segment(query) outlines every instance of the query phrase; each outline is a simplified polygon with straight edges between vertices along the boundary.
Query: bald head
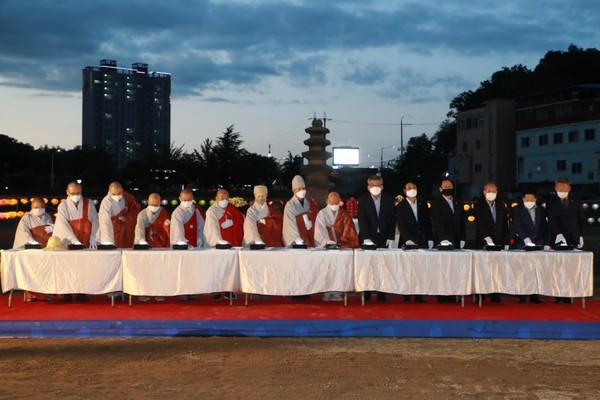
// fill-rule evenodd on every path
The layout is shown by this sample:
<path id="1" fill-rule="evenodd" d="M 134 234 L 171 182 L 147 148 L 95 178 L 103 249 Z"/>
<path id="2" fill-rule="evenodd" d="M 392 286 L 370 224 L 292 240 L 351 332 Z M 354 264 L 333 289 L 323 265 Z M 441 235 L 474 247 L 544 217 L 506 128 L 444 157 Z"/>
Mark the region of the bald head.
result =
<path id="1" fill-rule="evenodd" d="M 193 199 L 193 192 L 190 190 L 188 189 L 184 189 L 180 191 L 179 201 L 192 201 Z"/>
<path id="2" fill-rule="evenodd" d="M 75 182 L 71 182 L 67 185 L 67 189 L 66 192 L 68 196 L 75 195 L 81 195 L 82 191 L 81 185 Z"/>
<path id="3" fill-rule="evenodd" d="M 226 199 L 229 199 L 229 193 L 228 191 L 224 189 L 221 189 L 217 191 L 215 200 L 218 202 L 218 201 Z"/>
<path id="4" fill-rule="evenodd" d="M 123 191 L 123 189 L 122 185 L 118 182 L 111 182 L 109 186 L 109 193 L 112 195 L 122 195 Z"/>
<path id="5" fill-rule="evenodd" d="M 330 205 L 339 205 L 341 201 L 341 200 L 340 196 L 338 192 L 330 192 L 327 197 L 327 204 Z"/>
<path id="6" fill-rule="evenodd" d="M 148 206 L 160 206 L 161 202 L 161 196 L 157 193 L 151 193 L 148 197 Z"/>
<path id="7" fill-rule="evenodd" d="M 44 200 L 40 197 L 36 197 L 32 199 L 31 203 L 31 207 L 32 209 L 37 208 L 45 208 L 45 204 Z"/>

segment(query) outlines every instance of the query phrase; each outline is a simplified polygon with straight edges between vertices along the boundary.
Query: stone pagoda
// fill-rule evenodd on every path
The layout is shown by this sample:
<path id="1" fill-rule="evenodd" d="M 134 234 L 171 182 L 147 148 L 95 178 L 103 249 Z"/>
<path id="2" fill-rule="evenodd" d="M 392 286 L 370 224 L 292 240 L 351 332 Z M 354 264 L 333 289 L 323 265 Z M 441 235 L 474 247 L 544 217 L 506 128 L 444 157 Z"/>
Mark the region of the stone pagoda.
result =
<path id="1" fill-rule="evenodd" d="M 304 165 L 302 169 L 307 188 L 307 197 L 316 199 L 319 207 L 324 207 L 326 202 L 327 193 L 335 186 L 330 182 L 329 177 L 332 172 L 332 167 L 325 163 L 333 155 L 329 152 L 325 148 L 332 143 L 325 137 L 330 131 L 324 125 L 323 120 L 314 118 L 310 127 L 304 130 L 311 136 L 303 142 L 309 147 L 308 151 L 302 153 L 302 156 L 308 160 L 308 165 Z"/>

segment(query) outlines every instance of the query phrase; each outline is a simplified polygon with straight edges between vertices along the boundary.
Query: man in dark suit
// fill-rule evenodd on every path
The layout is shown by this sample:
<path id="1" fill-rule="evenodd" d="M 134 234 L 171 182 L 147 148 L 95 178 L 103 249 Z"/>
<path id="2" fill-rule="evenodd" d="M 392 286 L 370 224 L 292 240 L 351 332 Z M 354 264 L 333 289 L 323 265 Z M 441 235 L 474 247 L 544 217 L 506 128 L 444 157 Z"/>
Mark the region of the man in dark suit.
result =
<path id="1" fill-rule="evenodd" d="M 368 178 L 368 193 L 363 194 L 358 200 L 358 210 L 359 238 L 361 245 L 365 240 L 373 242 L 378 248 L 387 248 L 393 245 L 395 237 L 396 217 L 393 196 L 383 192 L 383 179 L 377 175 L 373 175 Z M 379 301 L 386 301 L 386 297 L 385 293 L 378 293 L 377 297 Z M 370 300 L 371 292 L 365 292 L 365 300 Z"/>
<path id="2" fill-rule="evenodd" d="M 496 184 L 489 182 L 483 187 L 483 196 L 475 205 L 476 239 L 476 248 L 482 248 L 487 245 L 498 245 L 503 246 L 508 245 L 509 233 L 507 213 L 505 204 L 497 199 L 498 190 Z"/>
<path id="3" fill-rule="evenodd" d="M 567 178 L 558 178 L 555 182 L 555 186 L 556 196 L 552 196 L 547 202 L 548 218 L 550 230 L 550 243 L 571 245 L 578 248 L 584 247 L 583 228 L 585 217 L 581 203 L 570 196 L 571 187 L 570 182 Z M 570 299 L 562 297 L 556 299 L 556 303 L 570 303 Z"/>
<path id="4" fill-rule="evenodd" d="M 503 202 L 497 200 L 498 189 L 496 184 L 489 182 L 483 187 L 483 196 L 475 205 L 476 239 L 476 248 L 482 249 L 487 245 L 493 246 L 496 245 L 503 246 L 508 245 L 508 220 L 505 206 Z M 500 293 L 490 293 L 491 302 L 497 303 L 501 302 Z"/>
<path id="5" fill-rule="evenodd" d="M 400 233 L 400 237 L 398 247 L 406 245 L 415 245 L 421 248 L 429 248 L 433 247 L 431 223 L 429 209 L 427 203 L 417 198 L 417 184 L 413 181 L 409 180 L 404 187 L 405 198 L 396 206 L 396 212 L 397 222 Z M 414 295 L 415 302 L 423 303 L 424 299 L 422 295 Z M 410 295 L 404 295 L 404 302 L 410 302 Z"/>
<path id="6" fill-rule="evenodd" d="M 439 189 L 441 196 L 431 202 L 431 216 L 434 233 L 434 240 L 436 245 L 451 243 L 456 248 L 463 248 L 466 241 L 464 208 L 462 201 L 454 197 L 454 185 L 451 179 L 445 178 L 440 183 Z"/>
<path id="7" fill-rule="evenodd" d="M 551 243 L 557 244 L 561 243 L 574 246 L 578 248 L 582 248 L 584 244 L 583 235 L 582 237 L 585 218 L 581 203 L 570 196 L 571 187 L 570 182 L 567 178 L 560 178 L 555 181 L 556 196 L 552 196 L 547 202 L 548 218 L 550 229 L 550 239 Z"/>
<path id="8" fill-rule="evenodd" d="M 522 249 L 526 246 L 543 246 L 547 244 L 548 237 L 546 215 L 544 208 L 537 204 L 537 195 L 536 190 L 532 188 L 523 190 L 522 203 L 513 208 L 512 217 L 515 235 L 515 248 Z M 542 303 L 538 294 L 529 295 L 530 303 Z M 521 295 L 519 303 L 525 303 L 527 296 Z"/>

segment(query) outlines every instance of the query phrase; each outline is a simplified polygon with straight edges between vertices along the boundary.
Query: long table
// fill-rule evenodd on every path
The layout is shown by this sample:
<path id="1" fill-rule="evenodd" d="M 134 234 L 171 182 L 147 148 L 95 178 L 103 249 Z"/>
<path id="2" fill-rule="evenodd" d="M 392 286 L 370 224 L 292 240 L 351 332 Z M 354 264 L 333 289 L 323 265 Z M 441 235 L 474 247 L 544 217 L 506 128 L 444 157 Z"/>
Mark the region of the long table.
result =
<path id="1" fill-rule="evenodd" d="M 12 291 L 18 289 L 47 294 L 71 294 L 75 293 L 96 294 L 103 294 L 121 291 L 123 287 L 123 281 L 121 263 L 121 251 L 116 250 L 104 251 L 83 250 L 79 251 L 10 250 L 2 250 L 1 255 L 2 259 L 1 278 L 3 292 L 11 291 L 9 306 L 12 299 Z"/>
<path id="2" fill-rule="evenodd" d="M 239 255 L 239 262 L 241 289 L 245 294 L 281 295 L 285 296 L 310 294 L 333 291 L 344 292 L 354 291 L 353 272 L 353 251 L 349 249 L 345 250 L 303 249 L 282 249 L 272 248 L 264 251 L 240 250 Z"/>
<path id="3" fill-rule="evenodd" d="M 243 249 L 221 250 L 210 249 L 179 251 L 170 249 L 142 251 L 121 249 L 106 251 L 83 250 L 79 251 L 1 250 L 1 280 L 3 293 L 17 289 L 50 294 L 66 294 L 75 293 L 100 294 L 121 291 L 133 295 L 166 296 L 218 292 L 237 292 L 272 295 L 300 295 L 332 291 L 346 292 L 371 290 L 397 294 L 448 295 L 462 296 L 471 294 L 502 293 L 518 295 L 533 294 L 561 297 L 582 297 L 585 308 L 585 297 L 593 296 L 593 253 L 582 251 L 537 251 L 533 252 L 515 251 L 490 252 L 466 250 L 453 251 L 382 249 L 375 250 L 271 249 L 256 251 Z"/>

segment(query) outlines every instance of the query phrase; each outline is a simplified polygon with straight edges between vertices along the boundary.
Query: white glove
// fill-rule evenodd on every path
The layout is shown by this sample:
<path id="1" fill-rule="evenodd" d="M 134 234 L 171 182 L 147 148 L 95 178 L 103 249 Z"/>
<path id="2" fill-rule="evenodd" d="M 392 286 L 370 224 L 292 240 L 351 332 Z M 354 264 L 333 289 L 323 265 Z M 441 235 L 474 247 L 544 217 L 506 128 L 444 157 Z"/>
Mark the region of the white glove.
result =
<path id="1" fill-rule="evenodd" d="M 363 245 L 366 245 L 371 246 L 376 245 L 372 242 L 373 241 L 369 239 L 365 239 L 363 242 Z"/>
<path id="2" fill-rule="evenodd" d="M 45 232 L 49 234 L 53 232 L 53 225 L 46 225 L 44 229 L 45 229 Z"/>
<path id="3" fill-rule="evenodd" d="M 96 239 L 92 238 L 90 238 L 90 244 L 89 248 L 92 249 L 97 249 L 97 244 Z"/>
<path id="4" fill-rule="evenodd" d="M 71 244 L 77 245 L 81 245 L 82 244 L 77 238 L 73 238 L 71 241 Z"/>
<path id="5" fill-rule="evenodd" d="M 338 244 L 334 241 L 330 240 L 326 242 L 326 245 L 334 245 Z"/>
<path id="6" fill-rule="evenodd" d="M 164 225 L 170 225 L 170 221 L 171 220 L 167 219 L 164 221 Z"/>
<path id="7" fill-rule="evenodd" d="M 453 245 L 450 241 L 446 240 L 442 240 L 440 243 L 440 245 L 445 246 Z"/>
<path id="8" fill-rule="evenodd" d="M 460 248 L 463 249 L 465 245 L 465 241 L 463 240 L 461 240 L 460 243 Z"/>
<path id="9" fill-rule="evenodd" d="M 549 245 L 545 245 L 544 244 L 543 249 L 546 251 L 550 250 L 550 246 Z"/>
<path id="10" fill-rule="evenodd" d="M 142 245 L 146 245 L 149 243 L 145 240 L 143 239 L 139 241 L 139 244 Z"/>
<path id="11" fill-rule="evenodd" d="M 431 240 L 429 240 L 428 243 L 428 248 L 431 249 L 433 248 L 434 242 Z"/>
<path id="12" fill-rule="evenodd" d="M 525 247 L 526 246 L 533 246 L 535 245 L 528 236 L 524 240 Z"/>
<path id="13" fill-rule="evenodd" d="M 389 248 L 394 248 L 394 240 L 388 239 L 386 241 L 386 247 Z"/>
<path id="14" fill-rule="evenodd" d="M 581 235 L 579 239 L 579 243 L 577 247 L 578 248 L 583 248 L 584 244 L 584 240 L 582 236 Z"/>
<path id="15" fill-rule="evenodd" d="M 256 240 L 255 239 L 254 244 L 260 245 L 264 245 L 265 243 L 261 240 Z"/>
<path id="16" fill-rule="evenodd" d="M 556 244 L 561 243 L 561 242 L 566 244 L 566 240 L 563 234 L 559 234 L 556 236 L 555 243 Z"/>
<path id="17" fill-rule="evenodd" d="M 303 214 L 303 218 L 305 225 L 306 229 L 309 230 L 312 228 L 312 223 L 309 218 L 307 214 Z"/>
<path id="18" fill-rule="evenodd" d="M 266 225 L 266 222 L 264 218 L 261 219 L 257 222 L 260 223 L 264 225 Z"/>
<path id="19" fill-rule="evenodd" d="M 118 217 L 119 221 L 124 222 L 125 221 L 125 217 L 124 216 L 120 216 Z"/>
<path id="20" fill-rule="evenodd" d="M 218 240 L 217 244 L 218 243 L 220 245 L 224 245 L 229 244 L 229 242 L 225 240 Z"/>
<path id="21" fill-rule="evenodd" d="M 484 240 L 488 246 L 493 246 L 495 245 L 491 237 L 488 236 L 484 238 Z M 461 243 L 461 249 L 464 245 L 464 243 L 462 240 Z"/>
<path id="22" fill-rule="evenodd" d="M 504 250 L 509 250 L 510 246 L 508 245 L 504 245 Z"/>
<path id="23" fill-rule="evenodd" d="M 405 245 L 410 246 L 415 246 L 416 244 L 411 240 L 407 240 L 405 243 Z"/>
<path id="24" fill-rule="evenodd" d="M 300 238 L 296 238 L 298 239 L 295 239 L 294 243 L 300 245 L 304 244 L 304 241 Z"/>
<path id="25" fill-rule="evenodd" d="M 226 229 L 232 226 L 233 226 L 233 221 L 231 219 L 227 219 L 221 224 L 221 228 Z"/>

